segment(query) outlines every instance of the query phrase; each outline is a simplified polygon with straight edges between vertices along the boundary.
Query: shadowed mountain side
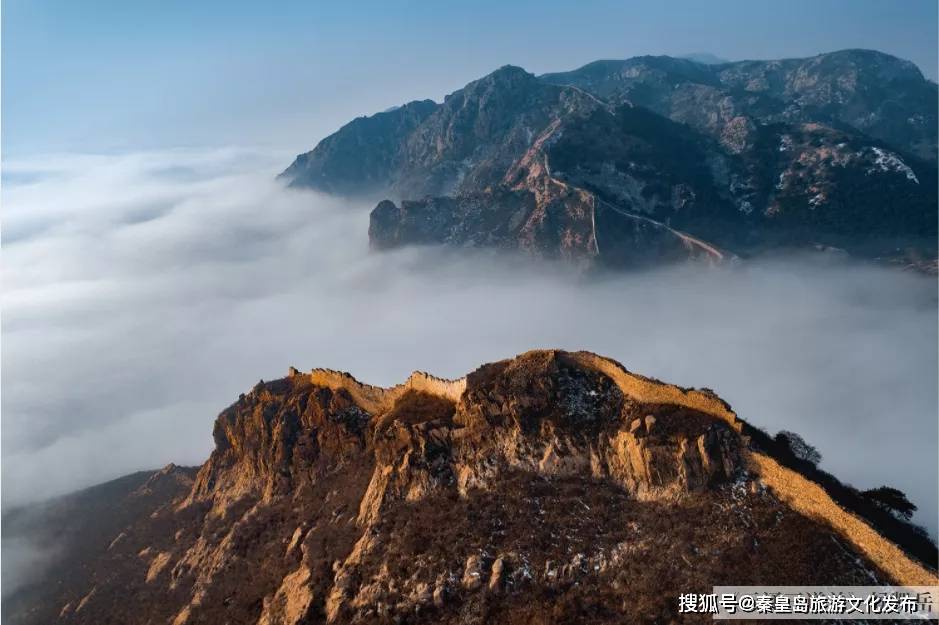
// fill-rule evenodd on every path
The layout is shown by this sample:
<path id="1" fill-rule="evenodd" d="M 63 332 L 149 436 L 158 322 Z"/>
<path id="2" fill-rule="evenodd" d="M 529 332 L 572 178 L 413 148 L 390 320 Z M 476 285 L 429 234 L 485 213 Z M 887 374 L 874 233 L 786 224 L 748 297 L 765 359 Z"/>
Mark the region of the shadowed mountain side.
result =
<path id="1" fill-rule="evenodd" d="M 387 200 L 380 203 L 370 215 L 369 238 L 373 249 L 391 249 L 405 244 L 492 247 L 508 250 L 519 249 L 539 258 L 562 259 L 584 266 L 635 267 L 691 258 L 717 262 L 723 260 L 724 254 L 714 247 L 641 215 L 632 215 L 592 196 L 569 195 L 555 198 L 540 206 L 536 194 L 525 191 L 504 191 L 402 202 L 400 207 Z M 507 224 L 502 216 L 507 214 L 512 215 Z"/>
<path id="2" fill-rule="evenodd" d="M 401 167 L 404 158 L 403 145 L 414 130 L 436 109 L 437 105 L 429 100 L 410 102 L 395 109 L 367 117 L 357 118 L 320 143 L 314 151 L 297 157 L 296 161 L 280 175 L 292 185 L 314 187 L 330 193 L 341 195 L 367 195 L 387 191 L 392 172 Z"/>

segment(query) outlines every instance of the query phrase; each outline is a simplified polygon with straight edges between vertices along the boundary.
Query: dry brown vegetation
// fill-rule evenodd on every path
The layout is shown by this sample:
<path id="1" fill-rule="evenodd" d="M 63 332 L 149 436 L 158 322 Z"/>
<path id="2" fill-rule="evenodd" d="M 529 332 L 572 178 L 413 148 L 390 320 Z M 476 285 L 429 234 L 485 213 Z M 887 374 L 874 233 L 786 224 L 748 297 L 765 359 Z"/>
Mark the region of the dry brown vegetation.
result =
<path id="1" fill-rule="evenodd" d="M 542 351 L 483 366 L 464 380 L 449 382 L 422 375 L 391 393 L 324 370 L 259 384 L 218 416 L 215 451 L 193 480 L 192 471 L 172 467 L 146 480 L 144 475 L 70 500 L 48 528 L 82 528 L 74 537 L 85 544 L 58 568 L 2 606 L 10 623 L 233 624 L 370 623 L 648 623 L 695 622 L 677 613 L 679 592 L 708 592 L 716 584 L 864 584 L 878 582 L 924 583 L 934 575 L 855 514 L 836 504 L 838 482 L 819 482 L 771 458 L 773 439 L 741 422 L 725 403 L 710 392 L 683 389 L 631 374 L 615 363 L 591 354 Z"/>

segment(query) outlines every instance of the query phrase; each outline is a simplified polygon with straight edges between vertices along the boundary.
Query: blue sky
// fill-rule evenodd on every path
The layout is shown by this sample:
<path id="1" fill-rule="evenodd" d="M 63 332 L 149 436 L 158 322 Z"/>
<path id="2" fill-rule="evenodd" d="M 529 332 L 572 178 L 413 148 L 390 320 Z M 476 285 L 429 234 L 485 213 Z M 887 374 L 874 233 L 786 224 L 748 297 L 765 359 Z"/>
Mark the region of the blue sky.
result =
<path id="1" fill-rule="evenodd" d="M 844 0 L 613 2 L 361 2 L 351 3 L 214 1 L 4 0 L 2 6 L 3 158 L 54 151 L 106 152 L 184 146 L 262 145 L 298 153 L 352 117 L 374 112 L 408 100 L 427 97 L 436 99 L 503 64 L 513 63 L 536 73 L 569 69 L 599 58 L 622 58 L 642 54 L 679 54 L 705 51 L 729 59 L 803 56 L 850 47 L 875 48 L 916 62 L 929 78 L 937 76 L 937 1 Z"/>

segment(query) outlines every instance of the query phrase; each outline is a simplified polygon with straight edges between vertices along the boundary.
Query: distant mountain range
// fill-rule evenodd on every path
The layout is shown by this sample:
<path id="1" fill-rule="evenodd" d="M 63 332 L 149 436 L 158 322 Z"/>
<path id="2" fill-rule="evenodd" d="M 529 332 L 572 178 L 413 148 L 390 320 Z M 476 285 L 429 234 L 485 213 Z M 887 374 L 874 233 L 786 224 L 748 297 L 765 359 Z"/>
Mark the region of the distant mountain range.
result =
<path id="1" fill-rule="evenodd" d="M 508 65 L 447 96 L 442 103 L 418 101 L 349 123 L 295 160 L 282 176 L 289 184 L 349 196 L 387 198 L 374 209 L 369 232 L 373 247 L 385 248 L 408 244 L 448 244 L 520 249 L 541 257 L 564 258 L 586 266 L 624 267 L 694 257 L 716 260 L 779 248 L 841 248 L 860 256 L 935 267 L 937 225 L 937 87 L 911 63 L 873 50 L 845 50 L 809 58 L 708 64 L 691 59 L 645 56 L 619 61 L 597 61 L 573 71 L 536 76 Z"/>

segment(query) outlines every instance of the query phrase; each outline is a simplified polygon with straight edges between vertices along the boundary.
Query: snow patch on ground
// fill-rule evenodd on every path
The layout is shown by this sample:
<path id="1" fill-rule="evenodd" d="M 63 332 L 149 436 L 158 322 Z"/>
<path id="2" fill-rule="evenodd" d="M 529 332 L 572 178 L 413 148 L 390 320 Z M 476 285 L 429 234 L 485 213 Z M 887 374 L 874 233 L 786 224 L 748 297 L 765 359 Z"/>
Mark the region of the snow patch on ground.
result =
<path id="1" fill-rule="evenodd" d="M 909 180 L 919 185 L 919 181 L 912 169 L 896 154 L 877 147 L 872 147 L 871 149 L 875 155 L 874 166 L 868 169 L 868 174 L 879 172 L 895 172 L 904 174 Z"/>

